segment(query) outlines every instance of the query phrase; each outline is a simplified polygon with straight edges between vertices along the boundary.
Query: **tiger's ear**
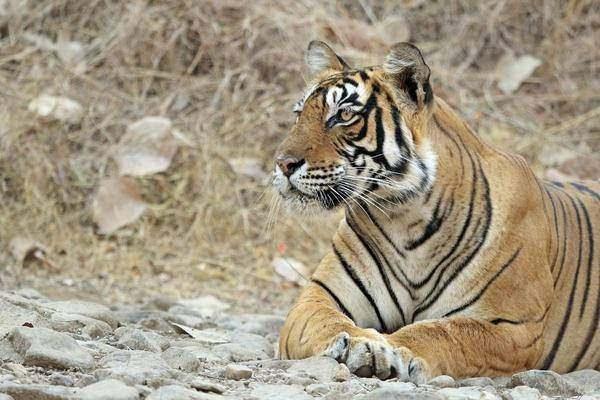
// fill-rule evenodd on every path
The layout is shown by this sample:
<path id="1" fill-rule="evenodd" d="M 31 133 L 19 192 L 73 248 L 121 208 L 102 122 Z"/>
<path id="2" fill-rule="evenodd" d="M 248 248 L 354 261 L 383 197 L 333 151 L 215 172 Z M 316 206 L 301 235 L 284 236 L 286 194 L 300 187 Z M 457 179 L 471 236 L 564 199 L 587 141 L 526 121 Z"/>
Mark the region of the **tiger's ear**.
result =
<path id="1" fill-rule="evenodd" d="M 328 69 L 339 71 L 350 69 L 347 63 L 339 56 L 324 42 L 314 40 L 309 43 L 306 59 L 307 64 L 310 70 L 311 75 L 316 75 Z"/>
<path id="2" fill-rule="evenodd" d="M 433 95 L 430 83 L 429 84 L 430 69 L 425 62 L 420 50 L 415 46 L 409 43 L 402 42 L 392 46 L 387 56 L 383 65 L 384 70 L 394 81 L 397 86 L 408 94 L 411 100 L 415 102 L 419 109 L 430 103 L 433 99 Z"/>

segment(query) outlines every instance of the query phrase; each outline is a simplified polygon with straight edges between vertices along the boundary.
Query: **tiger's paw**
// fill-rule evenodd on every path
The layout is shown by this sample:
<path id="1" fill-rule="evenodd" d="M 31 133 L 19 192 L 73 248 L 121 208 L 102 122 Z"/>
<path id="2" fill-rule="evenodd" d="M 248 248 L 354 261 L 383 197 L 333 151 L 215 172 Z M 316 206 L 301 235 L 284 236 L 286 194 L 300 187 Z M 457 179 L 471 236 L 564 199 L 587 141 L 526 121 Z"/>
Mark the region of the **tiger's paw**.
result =
<path id="1" fill-rule="evenodd" d="M 324 356 L 331 357 L 342 363 L 346 364 L 350 371 L 361 377 L 368 377 L 375 376 L 383 380 L 387 379 L 398 378 L 403 381 L 408 381 L 418 384 L 426 383 L 431 377 L 427 363 L 421 358 L 415 357 L 410 350 L 405 347 L 393 348 L 382 335 L 376 332 L 368 337 L 352 337 L 346 332 L 342 332 L 335 337 L 323 353 Z"/>

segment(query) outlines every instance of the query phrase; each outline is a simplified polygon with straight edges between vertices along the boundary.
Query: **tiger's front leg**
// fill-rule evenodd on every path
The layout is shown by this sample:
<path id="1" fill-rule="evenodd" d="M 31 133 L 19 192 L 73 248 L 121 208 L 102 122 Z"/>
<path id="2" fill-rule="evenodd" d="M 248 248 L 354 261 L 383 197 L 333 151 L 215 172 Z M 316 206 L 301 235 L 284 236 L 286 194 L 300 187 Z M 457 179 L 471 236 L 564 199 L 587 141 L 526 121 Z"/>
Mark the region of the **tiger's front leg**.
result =
<path id="1" fill-rule="evenodd" d="M 296 304 L 289 313 L 281 333 L 279 348 L 280 357 L 284 359 L 299 359 L 319 355 L 331 357 L 347 365 L 350 371 L 360 376 L 376 376 L 382 379 L 386 379 L 398 376 L 407 376 L 408 366 L 404 361 L 408 360 L 408 354 L 402 350 L 394 349 L 385 336 L 373 329 L 364 329 L 356 326 L 353 321 L 340 310 L 326 290 L 312 282 L 302 293 Z"/>
<path id="2" fill-rule="evenodd" d="M 296 359 L 321 355 L 331 357 L 347 365 L 350 371 L 360 376 L 376 376 L 381 379 L 396 378 L 421 384 L 436 376 L 444 374 L 457 378 L 472 376 L 500 376 L 535 367 L 542 351 L 541 324 L 535 323 L 519 325 L 507 324 L 495 324 L 482 320 L 460 317 L 418 322 L 404 327 L 388 336 L 371 329 L 360 328 L 338 308 L 330 294 L 312 282 L 303 292 L 295 306 L 290 312 L 284 325 L 280 341 L 280 357 L 286 359 Z"/>

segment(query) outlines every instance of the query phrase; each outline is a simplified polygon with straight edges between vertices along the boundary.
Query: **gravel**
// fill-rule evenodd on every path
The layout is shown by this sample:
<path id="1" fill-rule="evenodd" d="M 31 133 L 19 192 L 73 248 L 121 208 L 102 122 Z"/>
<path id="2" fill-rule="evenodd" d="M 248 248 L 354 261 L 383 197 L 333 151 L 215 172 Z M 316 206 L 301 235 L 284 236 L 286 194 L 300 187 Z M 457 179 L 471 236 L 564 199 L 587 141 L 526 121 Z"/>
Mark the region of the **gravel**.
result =
<path id="1" fill-rule="evenodd" d="M 204 296 L 182 301 L 152 301 L 144 305 L 113 305 L 109 308 L 100 304 L 78 301 L 53 301 L 32 290 L 22 289 L 17 292 L 0 291 L 0 386 L 0 400 L 261 400 L 353 399 L 364 400 L 407 399 L 438 400 L 538 400 L 556 398 L 600 399 L 600 371 L 587 370 L 561 375 L 548 371 L 526 371 L 505 378 L 470 378 L 457 381 L 448 376 L 436 377 L 425 385 L 356 377 L 345 366 L 329 358 L 315 357 L 303 360 L 279 360 L 274 357 L 279 332 L 284 317 L 264 314 L 229 314 L 228 304 L 212 296 Z"/>

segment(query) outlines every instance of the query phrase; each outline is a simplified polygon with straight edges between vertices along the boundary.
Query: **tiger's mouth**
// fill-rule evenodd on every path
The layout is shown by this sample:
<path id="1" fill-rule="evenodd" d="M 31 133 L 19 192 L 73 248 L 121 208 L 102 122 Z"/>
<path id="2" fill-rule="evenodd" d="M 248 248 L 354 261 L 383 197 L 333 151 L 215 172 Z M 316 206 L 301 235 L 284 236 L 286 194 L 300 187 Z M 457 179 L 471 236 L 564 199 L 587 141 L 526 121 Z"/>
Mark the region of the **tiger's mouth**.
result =
<path id="1" fill-rule="evenodd" d="M 327 210 L 333 209 L 344 203 L 351 194 L 337 184 L 331 184 L 319 190 L 314 190 L 309 193 L 303 191 L 291 182 L 287 181 L 285 187 L 278 187 L 279 194 L 284 200 L 304 206 L 317 205 Z"/>

